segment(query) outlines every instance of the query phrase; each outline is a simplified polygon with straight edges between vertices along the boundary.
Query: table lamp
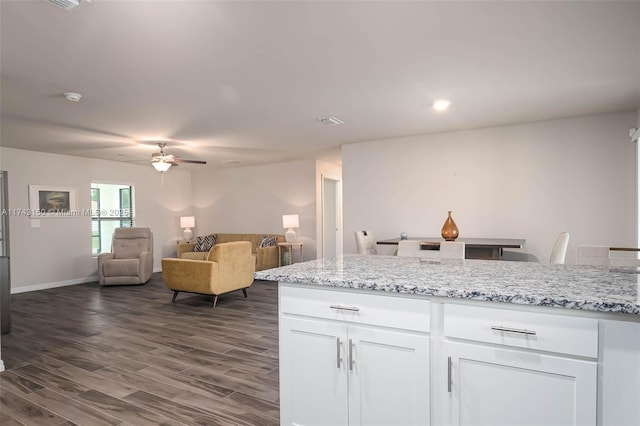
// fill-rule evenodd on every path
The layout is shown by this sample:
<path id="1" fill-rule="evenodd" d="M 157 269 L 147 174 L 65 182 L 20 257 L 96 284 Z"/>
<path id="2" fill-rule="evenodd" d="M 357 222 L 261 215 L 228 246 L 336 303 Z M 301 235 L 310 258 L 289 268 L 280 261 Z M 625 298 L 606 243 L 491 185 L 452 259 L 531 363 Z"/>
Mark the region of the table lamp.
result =
<path id="1" fill-rule="evenodd" d="M 193 234 L 191 228 L 195 227 L 195 218 L 192 216 L 186 216 L 184 217 L 180 217 L 180 227 L 185 229 L 184 230 L 183 237 L 185 241 L 189 241 L 192 238 Z"/>
<path id="2" fill-rule="evenodd" d="M 299 219 L 297 214 L 293 214 L 289 215 L 282 215 L 283 221 L 283 228 L 288 228 L 285 234 L 285 242 L 295 242 L 296 234 L 293 228 L 299 228 Z"/>

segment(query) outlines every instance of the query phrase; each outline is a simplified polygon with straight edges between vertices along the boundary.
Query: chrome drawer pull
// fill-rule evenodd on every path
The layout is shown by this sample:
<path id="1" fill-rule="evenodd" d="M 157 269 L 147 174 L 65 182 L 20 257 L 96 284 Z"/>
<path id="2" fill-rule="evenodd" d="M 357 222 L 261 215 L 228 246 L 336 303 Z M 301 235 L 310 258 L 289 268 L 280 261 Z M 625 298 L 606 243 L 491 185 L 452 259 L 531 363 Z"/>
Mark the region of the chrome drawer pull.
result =
<path id="1" fill-rule="evenodd" d="M 360 310 L 358 307 L 354 307 L 338 305 L 330 305 L 331 310 L 332 309 L 341 310 L 354 311 L 356 312 Z"/>
<path id="2" fill-rule="evenodd" d="M 337 352 L 336 356 L 337 362 L 337 368 L 340 369 L 341 365 L 341 342 L 339 336 L 336 340 L 337 344 Z"/>
<path id="3" fill-rule="evenodd" d="M 491 329 L 496 331 L 500 331 L 514 333 L 529 335 L 536 335 L 536 331 L 524 329 L 518 329 L 501 326 L 491 326 Z"/>

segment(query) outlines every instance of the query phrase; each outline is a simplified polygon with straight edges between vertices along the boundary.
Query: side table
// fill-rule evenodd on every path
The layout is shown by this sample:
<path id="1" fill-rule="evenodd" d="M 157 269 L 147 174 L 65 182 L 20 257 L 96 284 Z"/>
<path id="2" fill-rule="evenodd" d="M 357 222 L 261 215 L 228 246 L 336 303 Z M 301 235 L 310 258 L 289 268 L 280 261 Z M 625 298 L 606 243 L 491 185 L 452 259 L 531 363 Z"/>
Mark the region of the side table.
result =
<path id="1" fill-rule="evenodd" d="M 298 262 L 303 262 L 303 243 L 299 242 L 281 242 L 277 244 L 278 250 L 279 266 L 284 266 Z"/>

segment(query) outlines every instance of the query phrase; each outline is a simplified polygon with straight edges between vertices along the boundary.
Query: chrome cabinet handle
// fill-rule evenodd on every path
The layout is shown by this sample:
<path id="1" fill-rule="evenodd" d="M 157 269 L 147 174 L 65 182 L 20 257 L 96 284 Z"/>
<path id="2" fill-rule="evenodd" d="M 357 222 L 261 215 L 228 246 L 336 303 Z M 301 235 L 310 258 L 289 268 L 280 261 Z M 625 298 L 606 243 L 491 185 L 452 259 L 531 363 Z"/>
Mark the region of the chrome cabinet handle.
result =
<path id="1" fill-rule="evenodd" d="M 332 309 L 341 310 L 354 311 L 356 312 L 360 310 L 358 307 L 354 307 L 338 305 L 330 305 L 331 310 Z"/>
<path id="2" fill-rule="evenodd" d="M 336 354 L 337 368 L 340 369 L 342 360 L 340 354 L 341 356 L 341 342 L 339 337 L 337 337 L 336 340 L 337 345 L 336 348 Z"/>
<path id="3" fill-rule="evenodd" d="M 496 331 L 500 331 L 514 333 L 529 335 L 536 335 L 536 331 L 524 329 L 518 329 L 501 326 L 491 326 L 491 329 Z"/>
<path id="4" fill-rule="evenodd" d="M 447 364 L 447 392 L 451 394 L 452 388 L 451 382 L 452 378 L 451 376 L 452 370 L 452 361 L 451 357 L 448 357 Z"/>
<path id="5" fill-rule="evenodd" d="M 352 371 L 353 369 L 353 362 L 354 364 L 353 355 L 353 344 L 352 339 L 349 339 L 349 355 L 348 353 L 349 370 Z"/>

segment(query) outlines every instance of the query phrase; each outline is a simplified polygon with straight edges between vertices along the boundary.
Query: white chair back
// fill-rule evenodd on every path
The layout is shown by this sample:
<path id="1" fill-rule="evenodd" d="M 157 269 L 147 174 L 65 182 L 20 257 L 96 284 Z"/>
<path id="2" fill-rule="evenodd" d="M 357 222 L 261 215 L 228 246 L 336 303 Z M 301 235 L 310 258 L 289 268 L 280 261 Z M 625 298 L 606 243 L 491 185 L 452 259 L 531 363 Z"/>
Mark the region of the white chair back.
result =
<path id="1" fill-rule="evenodd" d="M 564 264 L 569 240 L 570 234 L 566 232 L 562 232 L 557 238 L 551 252 L 550 259 L 550 264 Z"/>
<path id="2" fill-rule="evenodd" d="M 418 241 L 403 240 L 398 243 L 398 256 L 405 257 L 414 257 L 428 259 L 465 259 L 465 242 L 454 242 L 444 241 L 438 244 L 440 245 L 439 250 L 421 249 L 421 243 Z"/>
<path id="3" fill-rule="evenodd" d="M 401 240 L 398 244 L 397 256 L 404 257 L 419 257 L 421 249 L 420 248 L 420 242 L 418 241 L 405 240 Z"/>
<path id="4" fill-rule="evenodd" d="M 579 245 L 578 248 L 578 255 L 577 264 L 581 265 L 602 266 L 609 266 L 609 246 Z"/>
<path id="5" fill-rule="evenodd" d="M 373 255 L 377 255 L 376 243 L 373 237 L 370 232 L 365 230 L 361 231 L 356 231 L 355 234 L 357 252 L 358 254 Z"/>
<path id="6" fill-rule="evenodd" d="M 600 266 L 621 267 L 640 267 L 640 259 L 638 259 L 638 250 L 634 248 L 613 248 L 605 246 L 580 245 L 578 248 L 578 259 L 577 264 L 582 265 Z"/>
<path id="7" fill-rule="evenodd" d="M 618 257 L 614 257 L 610 255 L 609 262 L 609 266 L 614 267 L 622 267 L 620 268 L 629 267 L 636 267 L 636 268 L 640 267 L 640 259 L 634 258 Z"/>
<path id="8" fill-rule="evenodd" d="M 440 257 L 450 259 L 465 259 L 465 242 L 445 241 L 440 243 Z"/>

